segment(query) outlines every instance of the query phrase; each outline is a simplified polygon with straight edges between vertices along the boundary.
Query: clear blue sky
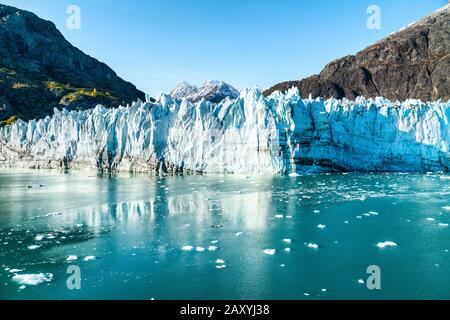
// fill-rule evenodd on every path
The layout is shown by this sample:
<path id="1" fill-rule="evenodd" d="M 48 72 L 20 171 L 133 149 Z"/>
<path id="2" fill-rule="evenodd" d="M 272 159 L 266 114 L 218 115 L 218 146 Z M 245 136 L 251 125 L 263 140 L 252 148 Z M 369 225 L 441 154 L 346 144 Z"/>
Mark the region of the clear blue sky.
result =
<path id="1" fill-rule="evenodd" d="M 48 20 L 53 21 L 68 40 L 86 53 L 106 63 L 125 79 L 133 83 L 142 90 L 154 95 L 161 91 L 168 92 L 179 82 L 184 81 L 200 84 L 207 80 L 223 80 L 239 88 L 257 85 L 264 88 L 282 81 L 299 79 L 319 72 L 325 64 L 339 57 L 356 52 L 389 34 L 413 22 L 443 6 L 448 0 L 236 0 L 130 0 L 126 1 L 110 0 L 0 0 L 0 2 L 31 11 Z M 67 30 L 66 25 L 66 9 L 71 3 L 81 7 L 81 30 Z M 366 26 L 368 5 L 379 5 L 382 15 L 382 30 L 369 30 Z"/>

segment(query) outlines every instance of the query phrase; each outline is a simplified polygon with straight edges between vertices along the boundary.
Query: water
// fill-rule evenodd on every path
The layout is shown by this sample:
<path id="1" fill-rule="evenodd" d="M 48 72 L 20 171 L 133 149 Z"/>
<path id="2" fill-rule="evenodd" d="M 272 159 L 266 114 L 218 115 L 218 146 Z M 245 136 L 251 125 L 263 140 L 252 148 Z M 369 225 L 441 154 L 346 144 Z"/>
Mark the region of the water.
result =
<path id="1" fill-rule="evenodd" d="M 57 172 L 19 171 L 0 171 L 0 299 L 421 299 L 450 299 L 450 235 L 450 211 L 443 208 L 450 206 L 450 181 L 445 175 L 389 174 L 315 175 L 298 177 L 192 176 L 163 178 L 121 175 L 113 177 L 90 176 L 85 173 L 62 174 Z M 365 282 L 369 275 L 365 272 L 370 264 L 381 267 L 381 290 L 368 290 Z M 72 265 L 79 265 L 81 273 L 81 290 L 68 290 L 66 269 Z M 36 285 L 23 285 L 12 279 L 15 274 L 41 274 L 49 280 Z M 375 245 L 387 241 L 396 242 L 398 246 L 381 249 Z M 266 249 L 276 249 L 275 255 L 265 254 Z M 79 259 L 71 262 L 66 261 L 72 254 Z M 318 244 L 317 250 L 306 244 Z M 192 252 L 182 249 L 192 245 Z M 203 247 L 206 251 L 198 252 L 196 247 Z"/>

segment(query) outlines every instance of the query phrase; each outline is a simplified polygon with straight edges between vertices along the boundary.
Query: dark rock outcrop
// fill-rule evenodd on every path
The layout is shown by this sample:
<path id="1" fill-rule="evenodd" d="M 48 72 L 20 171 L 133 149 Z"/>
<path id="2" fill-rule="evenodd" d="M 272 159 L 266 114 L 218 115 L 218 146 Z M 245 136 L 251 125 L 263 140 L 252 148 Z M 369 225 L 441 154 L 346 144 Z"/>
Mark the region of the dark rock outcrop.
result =
<path id="1" fill-rule="evenodd" d="M 327 65 L 320 74 L 298 81 L 282 82 L 264 92 L 266 96 L 277 90 L 284 91 L 294 86 L 299 88 L 304 98 L 311 94 L 314 98 L 320 96 L 327 98 L 333 97 L 354 99 L 358 96 L 372 97 L 381 96 L 393 100 L 402 100 L 413 98 L 431 101 L 442 99 L 446 100 L 450 98 L 450 4 L 440 10 L 412 25 L 400 31 L 393 34 L 353 56 L 348 56 L 337 60 Z"/>
<path id="2" fill-rule="evenodd" d="M 91 108 L 100 103 L 110 107 L 132 102 L 138 98 L 145 99 L 145 95 L 130 83 L 123 80 L 108 66 L 89 56 L 70 44 L 57 29 L 53 23 L 39 18 L 35 14 L 12 7 L 0 4 L 0 121 L 14 115 L 19 118 L 26 119 L 43 117 L 51 113 L 54 107 L 63 106 L 70 109 L 82 109 Z"/>

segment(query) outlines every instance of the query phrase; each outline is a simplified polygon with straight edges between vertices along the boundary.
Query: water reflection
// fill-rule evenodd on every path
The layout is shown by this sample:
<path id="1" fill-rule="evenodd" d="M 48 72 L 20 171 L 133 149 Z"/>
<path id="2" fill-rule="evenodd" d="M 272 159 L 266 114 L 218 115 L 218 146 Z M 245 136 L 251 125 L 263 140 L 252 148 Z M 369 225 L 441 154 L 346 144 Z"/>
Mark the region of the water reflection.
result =
<path id="1" fill-rule="evenodd" d="M 9 284 L 9 294 L 26 296 L 33 292 L 48 297 L 49 292 L 61 298 L 69 294 L 60 288 L 64 286 L 66 259 L 69 255 L 96 256 L 96 260 L 84 266 L 86 279 L 96 284 L 77 298 L 250 298 L 304 298 L 304 293 L 322 294 L 320 290 L 327 287 L 327 295 L 342 298 L 350 292 L 353 298 L 365 297 L 367 293 L 361 293 L 356 280 L 365 275 L 367 264 L 382 263 L 389 278 L 403 280 L 391 283 L 391 291 L 386 290 L 381 297 L 412 297 L 402 286 L 411 276 L 433 284 L 430 294 L 447 288 L 440 274 L 448 273 L 449 255 L 445 255 L 450 238 L 448 230 L 438 225 L 450 221 L 443 207 L 447 205 L 450 182 L 441 175 L 318 175 L 293 178 L 278 177 L 214 176 L 181 177 L 113 176 L 91 177 L 82 175 L 0 174 L 0 190 L 4 196 L 0 200 L 0 239 L 2 264 L 8 267 L 25 269 L 29 272 L 50 272 L 56 274 L 48 292 L 38 287 L 19 293 Z M 399 242 L 398 249 L 380 251 L 374 244 L 389 240 Z M 11 284 L 10 274 L 0 274 L 0 282 Z M 226 269 L 215 269 L 217 258 L 225 261 Z M 312 251 L 305 243 L 318 243 L 321 248 Z M 264 254 L 264 249 L 276 249 L 274 256 Z M 40 245 L 40 249 L 29 251 L 29 245 Z M 27 184 L 40 185 L 45 187 L 28 189 Z M 185 246 L 193 246 L 193 251 L 181 250 Z M 377 211 L 379 215 L 365 215 L 371 211 Z M 42 241 L 35 240 L 38 235 L 45 235 Z M 398 269 L 409 270 L 405 276 Z M 326 225 L 325 229 L 317 228 L 318 224 Z M 292 243 L 285 243 L 283 239 L 291 239 Z"/>

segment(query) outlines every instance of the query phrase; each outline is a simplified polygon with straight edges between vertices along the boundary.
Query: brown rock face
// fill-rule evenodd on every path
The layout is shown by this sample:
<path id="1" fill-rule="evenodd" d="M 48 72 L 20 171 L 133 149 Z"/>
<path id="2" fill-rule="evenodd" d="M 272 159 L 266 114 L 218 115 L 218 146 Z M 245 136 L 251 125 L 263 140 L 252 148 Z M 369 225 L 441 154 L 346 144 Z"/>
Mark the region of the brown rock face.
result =
<path id="1" fill-rule="evenodd" d="M 450 100 L 450 3 L 440 10 L 403 30 L 393 34 L 353 56 L 348 56 L 337 60 L 327 65 L 320 74 L 302 80 L 280 83 L 265 91 L 266 96 L 277 90 L 284 91 L 294 86 L 298 87 L 304 97 L 308 96 L 330 98 L 329 97 L 354 99 L 358 96 L 372 97 L 381 96 L 393 100 L 404 100 L 410 98 L 422 99 L 423 101 Z"/>

